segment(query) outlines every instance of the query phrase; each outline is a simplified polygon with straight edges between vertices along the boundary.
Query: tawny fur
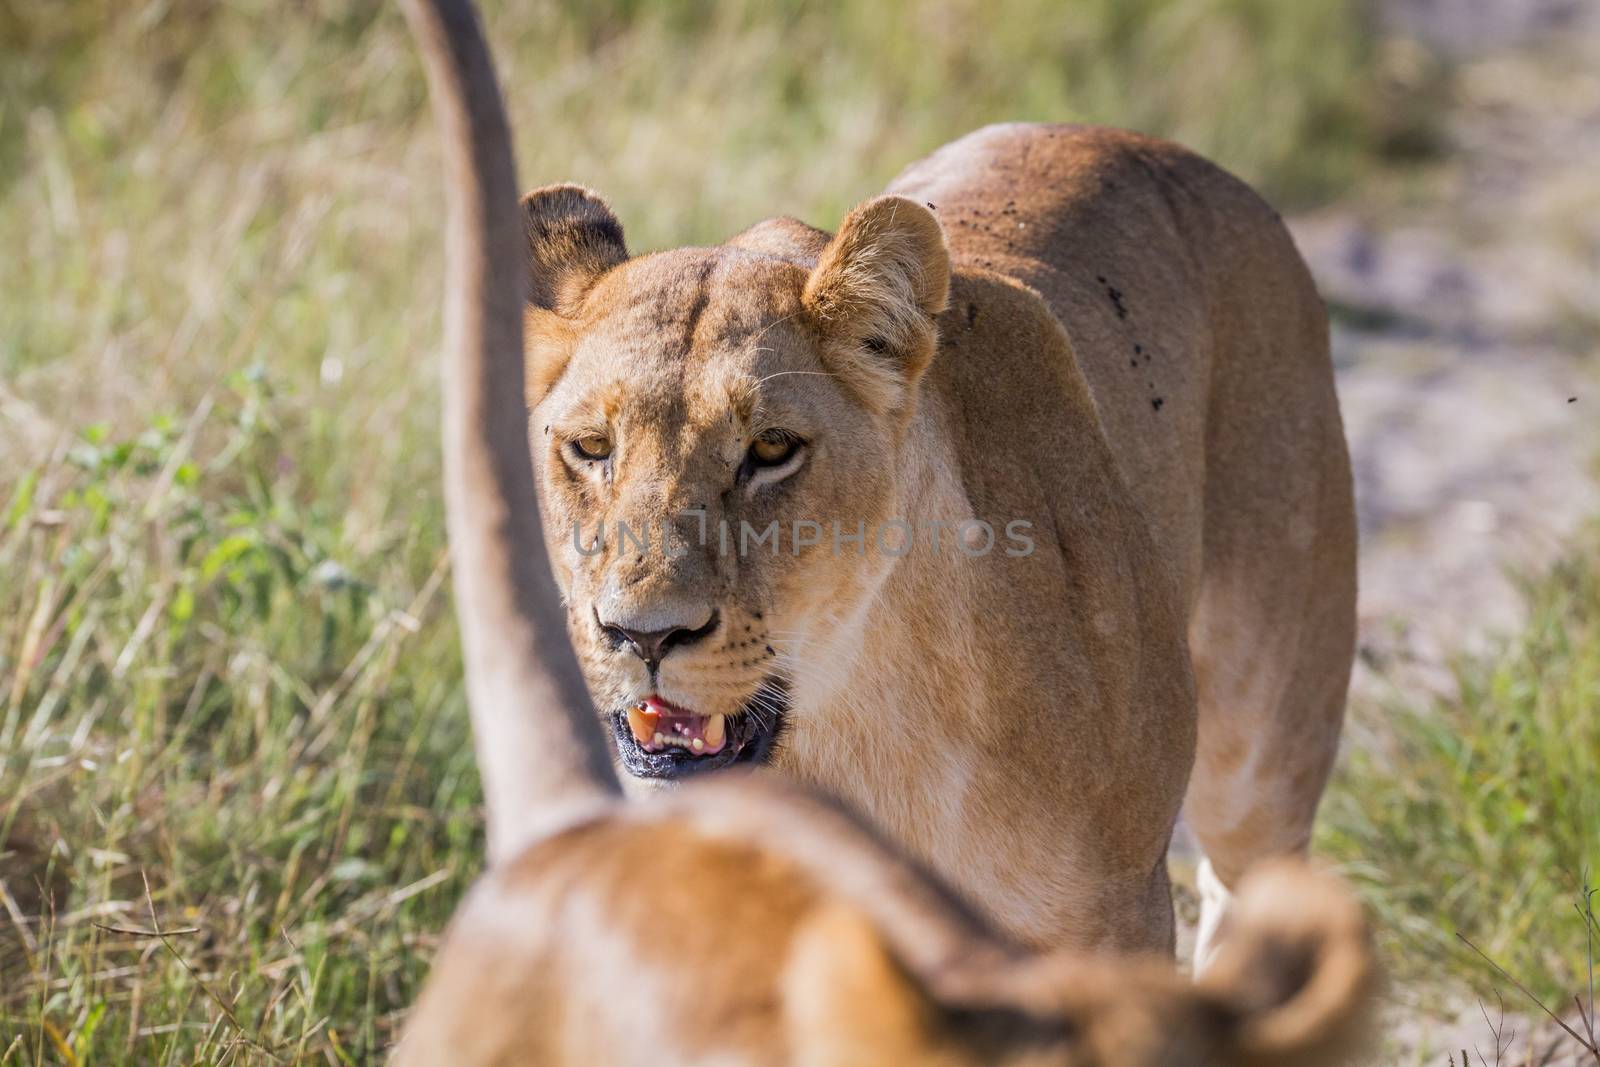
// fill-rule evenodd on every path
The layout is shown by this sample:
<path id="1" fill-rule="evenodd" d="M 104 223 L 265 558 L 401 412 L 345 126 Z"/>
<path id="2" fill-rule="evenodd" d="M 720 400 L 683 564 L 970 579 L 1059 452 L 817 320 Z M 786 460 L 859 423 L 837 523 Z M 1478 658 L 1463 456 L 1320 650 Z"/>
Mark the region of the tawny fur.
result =
<path id="1" fill-rule="evenodd" d="M 1167 960 L 1031 954 L 1010 943 L 847 816 L 803 794 L 735 773 L 649 804 L 627 804 L 533 845 L 477 886 L 454 922 L 395 1059 L 403 1067 L 449 1063 L 466 1067 L 725 1064 L 746 1067 L 979 1067 L 1318 1067 L 1343 1061 L 1358 1043 L 1375 978 L 1366 927 L 1349 894 L 1335 882 L 1287 862 L 1251 875 L 1211 973 L 1197 985 L 1178 975 Z"/>
<path id="2" fill-rule="evenodd" d="M 629 257 L 607 212 L 611 266 L 563 283 L 586 294 L 574 307 L 531 309 L 528 320 L 530 432 L 550 548 L 579 656 L 602 715 L 653 693 L 701 714 L 738 714 L 776 680 L 789 686 L 791 725 L 773 763 L 795 779 L 843 796 L 1013 934 L 1035 945 L 1169 950 L 1174 935 L 1164 855 L 1181 805 L 1225 886 L 1265 856 L 1302 853 L 1338 742 L 1354 636 L 1354 528 L 1350 475 L 1328 355 L 1325 310 L 1279 218 L 1243 184 L 1177 146 L 1117 130 L 1005 125 L 981 130 L 913 166 L 830 235 L 787 219 L 761 224 L 721 246 Z M 805 464 L 785 482 L 749 494 L 734 473 L 754 435 L 776 425 L 808 440 Z M 667 655 L 653 680 L 642 660 L 605 639 L 600 617 L 634 620 L 640 629 L 697 626 L 716 612 L 722 621 L 711 637 Z M 568 441 L 594 431 L 615 443 L 608 468 L 571 463 Z M 615 536 L 620 522 L 698 546 L 678 559 Z M 903 520 L 919 531 L 915 549 L 896 559 L 871 537 Z M 570 188 L 526 197 L 529 218 L 573 214 Z M 968 554 L 954 531 L 976 518 L 997 534 L 988 554 Z M 738 551 L 737 530 L 780 528 L 775 550 Z M 562 272 L 570 258 L 534 240 L 534 271 Z M 1003 532 L 1020 521 L 1034 551 L 1016 556 Z M 806 546 L 797 519 L 817 522 L 822 544 Z M 866 552 L 832 539 L 867 529 Z M 604 210 L 588 193 L 578 218 Z"/>
<path id="3" fill-rule="evenodd" d="M 908 859 L 839 810 L 774 780 L 727 778 L 694 786 L 649 805 L 624 805 L 600 752 L 600 731 L 561 682 L 571 671 L 553 588 L 537 556 L 538 517 L 513 510 L 533 489 L 515 409 L 495 389 L 507 371 L 518 371 L 518 256 L 502 240 L 513 166 L 497 88 L 469 0 L 406 0 L 404 7 L 421 46 L 444 130 L 450 181 L 450 308 L 446 350 L 446 446 L 457 485 L 447 496 L 471 702 L 479 728 L 496 717 L 522 716 L 514 734 L 493 730 L 479 744 L 511 738 L 520 746 L 495 755 L 495 767 L 521 776 L 489 775 L 490 792 L 519 793 L 531 811 L 501 811 L 498 846 L 511 856 L 476 888 L 454 923 L 396 1057 L 403 1064 L 465 1067 L 718 1064 L 830 1067 L 877 1064 L 1316 1067 L 1358 1032 L 1373 973 L 1365 926 L 1352 900 L 1339 886 L 1292 865 L 1263 872 L 1246 884 L 1216 967 L 1198 987 L 1179 979 L 1166 963 L 1032 955 L 995 931 Z M 907 290 L 934 301 L 925 273 Z"/>

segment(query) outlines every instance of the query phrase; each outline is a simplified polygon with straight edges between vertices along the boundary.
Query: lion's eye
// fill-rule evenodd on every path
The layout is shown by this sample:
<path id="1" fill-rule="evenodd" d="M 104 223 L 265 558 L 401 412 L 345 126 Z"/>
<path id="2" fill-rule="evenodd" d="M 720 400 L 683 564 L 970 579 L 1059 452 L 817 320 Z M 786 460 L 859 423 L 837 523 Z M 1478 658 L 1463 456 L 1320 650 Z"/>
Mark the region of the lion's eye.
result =
<path id="1" fill-rule="evenodd" d="M 754 466 L 767 467 L 779 466 L 792 458 L 801 446 L 801 440 L 783 431 L 768 431 L 755 438 L 749 449 L 749 456 Z"/>
<path id="2" fill-rule="evenodd" d="M 611 455 L 613 448 L 612 442 L 604 436 L 599 434 L 590 434 L 573 440 L 572 446 L 576 453 L 582 460 L 599 461 L 607 458 Z"/>

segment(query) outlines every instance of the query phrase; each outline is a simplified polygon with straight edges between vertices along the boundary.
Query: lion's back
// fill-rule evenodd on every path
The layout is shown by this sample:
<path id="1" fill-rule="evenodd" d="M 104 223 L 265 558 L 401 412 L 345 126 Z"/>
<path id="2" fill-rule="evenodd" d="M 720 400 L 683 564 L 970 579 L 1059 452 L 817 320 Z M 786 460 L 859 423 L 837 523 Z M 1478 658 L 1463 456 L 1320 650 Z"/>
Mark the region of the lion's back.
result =
<path id="1" fill-rule="evenodd" d="M 1089 126 L 1010 124 L 982 128 L 907 167 L 888 189 L 932 204 L 946 231 L 957 271 L 999 273 L 1034 290 L 1068 335 L 1073 360 L 1088 385 L 1117 463 L 1192 600 L 1203 568 L 1204 528 L 1221 517 L 1207 514 L 1207 480 L 1216 477 L 1213 435 L 1218 391 L 1227 391 L 1226 405 L 1263 405 L 1337 421 L 1323 305 L 1279 216 L 1248 185 L 1193 152 L 1174 144 L 1127 131 Z M 1278 466 L 1327 435 L 1284 432 L 1281 451 L 1247 456 L 1246 464 Z M 965 353 L 964 360 L 1008 361 L 1011 352 Z M 1022 399 L 999 397 L 997 408 Z"/>

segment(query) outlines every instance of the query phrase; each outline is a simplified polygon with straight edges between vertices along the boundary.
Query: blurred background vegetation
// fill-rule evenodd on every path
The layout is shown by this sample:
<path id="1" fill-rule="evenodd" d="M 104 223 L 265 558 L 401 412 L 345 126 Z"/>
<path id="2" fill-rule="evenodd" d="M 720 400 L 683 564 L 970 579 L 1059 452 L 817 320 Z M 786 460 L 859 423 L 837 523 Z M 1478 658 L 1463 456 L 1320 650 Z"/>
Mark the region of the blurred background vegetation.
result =
<path id="1" fill-rule="evenodd" d="M 444 920 L 481 861 L 479 821 L 443 559 L 435 417 L 442 197 L 436 147 L 420 74 L 398 14 L 379 0 L 0 0 L 0 462 L 0 1063 L 373 1062 L 393 1038 Z M 789 213 L 826 228 L 918 155 L 985 122 L 1007 120 L 1101 121 L 1173 137 L 1233 168 L 1286 208 L 1317 208 L 1365 184 L 1401 182 L 1444 152 L 1435 115 L 1450 90 L 1448 62 L 1383 35 L 1370 9 L 1349 0 L 910 0 L 692 3 L 485 3 L 527 186 L 571 179 L 605 192 L 639 250 L 722 239 L 764 216 Z"/>

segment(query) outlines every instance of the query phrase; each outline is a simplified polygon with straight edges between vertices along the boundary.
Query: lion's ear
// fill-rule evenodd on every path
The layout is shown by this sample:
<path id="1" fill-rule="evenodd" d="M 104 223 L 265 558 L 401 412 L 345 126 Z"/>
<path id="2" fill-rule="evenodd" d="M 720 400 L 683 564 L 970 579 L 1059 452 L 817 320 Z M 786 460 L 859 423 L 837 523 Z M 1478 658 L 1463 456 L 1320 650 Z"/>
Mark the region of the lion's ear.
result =
<path id="1" fill-rule="evenodd" d="M 529 301 L 533 308 L 568 314 L 601 275 L 628 259 L 622 227 L 604 200 L 583 187 L 568 184 L 544 187 L 529 193 L 521 200 L 531 255 Z"/>
<path id="2" fill-rule="evenodd" d="M 932 213 L 920 203 L 899 196 L 883 196 L 867 202 L 851 212 L 823 251 L 804 288 L 804 304 L 829 342 L 828 352 L 836 361 L 835 372 L 855 386 L 870 405 L 887 411 L 900 405 L 933 356 L 936 339 L 933 317 L 943 310 L 948 299 L 950 264 L 943 233 Z"/>
<path id="3" fill-rule="evenodd" d="M 521 201 L 530 254 L 527 314 L 525 318 L 525 398 L 530 408 L 542 400 L 563 372 L 577 337 L 573 317 L 583 298 L 600 276 L 628 259 L 622 227 L 604 200 L 582 187 L 568 184 L 544 187 L 526 194 Z"/>

